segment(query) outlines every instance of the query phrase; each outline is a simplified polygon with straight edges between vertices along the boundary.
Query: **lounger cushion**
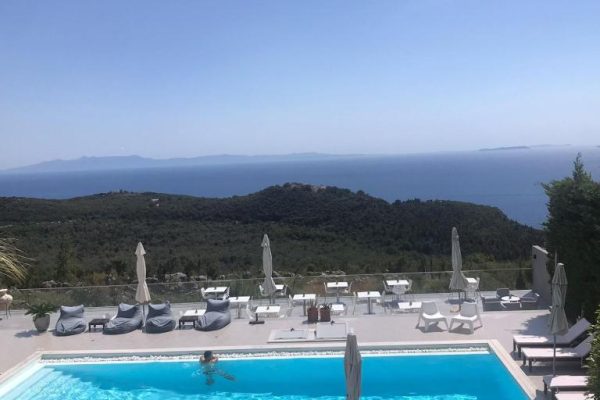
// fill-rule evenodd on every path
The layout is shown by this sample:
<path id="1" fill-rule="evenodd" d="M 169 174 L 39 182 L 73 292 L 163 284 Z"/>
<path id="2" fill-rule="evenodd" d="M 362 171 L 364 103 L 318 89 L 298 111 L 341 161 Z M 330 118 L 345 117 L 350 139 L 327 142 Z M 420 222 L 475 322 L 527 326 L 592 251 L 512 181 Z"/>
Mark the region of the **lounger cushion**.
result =
<path id="1" fill-rule="evenodd" d="M 207 306 L 205 314 L 198 317 L 198 321 L 195 328 L 202 331 L 211 331 L 221 329 L 226 326 L 231 322 L 231 315 L 229 309 L 229 300 L 219 300 L 207 299 Z"/>
<path id="2" fill-rule="evenodd" d="M 54 334 L 58 336 L 65 336 L 77 334 L 84 332 L 86 328 L 86 322 L 84 318 L 84 305 L 74 306 L 75 307 L 63 306 L 60 307 L 60 315 L 55 328 Z"/>
<path id="3" fill-rule="evenodd" d="M 130 305 L 122 303 L 118 307 L 118 311 L 116 317 L 110 320 L 104 327 L 103 333 L 108 334 L 121 334 L 133 331 L 142 327 L 143 321 L 142 310 L 140 305 Z"/>
<path id="4" fill-rule="evenodd" d="M 172 315 L 171 308 L 169 303 L 162 304 L 148 304 L 148 312 L 146 320 L 145 327 L 147 333 L 160 333 L 170 331 L 174 329 L 176 325 L 176 322 Z"/>

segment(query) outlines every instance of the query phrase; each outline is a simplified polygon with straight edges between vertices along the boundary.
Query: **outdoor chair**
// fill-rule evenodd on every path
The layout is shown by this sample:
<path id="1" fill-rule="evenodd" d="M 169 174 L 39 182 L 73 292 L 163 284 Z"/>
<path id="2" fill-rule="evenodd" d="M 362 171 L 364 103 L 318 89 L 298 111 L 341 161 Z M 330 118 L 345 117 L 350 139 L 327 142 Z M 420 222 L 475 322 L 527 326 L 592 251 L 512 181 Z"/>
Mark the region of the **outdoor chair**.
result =
<path id="1" fill-rule="evenodd" d="M 474 279 L 476 279 L 476 283 L 468 285 L 465 291 L 465 294 L 468 299 L 477 299 L 479 292 L 480 277 L 478 277 Z"/>
<path id="2" fill-rule="evenodd" d="M 482 306 L 484 311 L 499 311 L 503 310 L 503 308 L 500 301 L 498 297 L 494 296 L 493 297 L 489 296 L 485 296 L 481 295 Z"/>
<path id="3" fill-rule="evenodd" d="M 118 306 L 117 314 L 104 326 L 103 331 L 104 334 L 124 334 L 141 328 L 143 324 L 143 315 L 141 307 L 139 304 L 133 305 L 122 303 Z"/>
<path id="4" fill-rule="evenodd" d="M 202 331 L 211 331 L 221 329 L 228 325 L 231 321 L 231 315 L 229 309 L 229 300 L 218 300 L 208 299 L 206 311 L 204 314 L 199 316 L 195 328 Z"/>
<path id="5" fill-rule="evenodd" d="M 86 322 L 84 318 L 84 305 L 74 306 L 75 307 L 61 306 L 60 309 L 60 316 L 56 323 L 54 334 L 57 336 L 66 336 L 78 334 L 84 332 L 86 328 Z"/>
<path id="6" fill-rule="evenodd" d="M 148 304 L 148 312 L 145 324 L 145 329 L 146 333 L 161 333 L 171 331 L 176 328 L 176 322 L 172 315 L 170 303 L 157 304 Z"/>
<path id="7" fill-rule="evenodd" d="M 455 322 L 462 325 L 467 324 L 471 333 L 475 332 L 474 331 L 474 323 L 478 320 L 481 328 L 483 326 L 482 321 L 480 317 L 476 303 L 466 302 L 462 304 L 460 312 L 458 316 L 452 317 L 450 323 L 449 330 L 452 330 L 453 325 Z"/>
<path id="8" fill-rule="evenodd" d="M 394 290 L 394 288 L 389 286 L 388 285 L 386 279 L 384 279 L 383 282 L 383 291 L 382 296 L 383 294 L 383 300 L 385 304 L 386 299 L 386 295 L 391 295 L 395 297 L 397 294 Z"/>
<path id="9" fill-rule="evenodd" d="M 438 305 L 434 302 L 423 302 L 422 305 L 421 312 L 420 312 L 416 327 L 418 328 L 422 319 L 425 325 L 424 329 L 428 332 L 430 325 L 436 325 L 440 322 L 444 322 L 448 330 L 448 325 L 447 318 L 439 312 Z"/>
<path id="10" fill-rule="evenodd" d="M 588 394 L 585 392 L 559 392 L 554 395 L 554 399 L 557 400 L 594 400 L 594 396 L 592 394 Z"/>
<path id="11" fill-rule="evenodd" d="M 583 367 L 583 361 L 589 354 L 591 350 L 592 334 L 575 347 L 556 348 L 556 361 L 563 361 L 568 360 L 579 361 Z M 526 347 L 522 349 L 523 365 L 529 364 L 529 371 L 532 372 L 532 363 L 535 362 L 552 361 L 554 357 L 554 348 L 530 348 Z"/>
<path id="12" fill-rule="evenodd" d="M 584 318 L 582 318 L 569 328 L 566 334 L 556 336 L 556 343 L 557 347 L 572 347 L 582 336 L 587 335 L 589 327 L 592 325 Z M 521 347 L 553 347 L 554 340 L 553 336 L 547 335 L 543 336 L 535 335 L 515 335 L 513 338 L 513 352 L 517 352 L 520 359 L 521 354 Z"/>
<path id="13" fill-rule="evenodd" d="M 540 297 L 540 295 L 532 291 L 525 295 L 520 298 L 521 308 L 521 309 L 526 310 L 534 310 L 538 308 L 539 301 Z"/>
<path id="14" fill-rule="evenodd" d="M 546 375 L 543 377 L 544 387 L 544 394 L 547 394 L 548 390 L 554 395 L 557 391 L 569 390 L 570 391 L 579 390 L 583 391 L 587 389 L 587 383 L 588 377 L 584 375 L 559 375 L 555 376 L 551 375 Z"/>
<path id="15" fill-rule="evenodd" d="M 501 299 L 503 297 L 511 296 L 510 291 L 508 288 L 498 288 L 496 291 L 496 297 L 497 299 Z"/>

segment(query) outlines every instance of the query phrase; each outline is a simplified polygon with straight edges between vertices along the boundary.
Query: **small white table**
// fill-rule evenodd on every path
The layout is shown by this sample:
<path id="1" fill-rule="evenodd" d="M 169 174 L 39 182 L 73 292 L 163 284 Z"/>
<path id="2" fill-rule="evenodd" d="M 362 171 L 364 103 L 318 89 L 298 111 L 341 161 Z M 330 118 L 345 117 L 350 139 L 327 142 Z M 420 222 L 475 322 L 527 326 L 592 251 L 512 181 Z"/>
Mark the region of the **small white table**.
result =
<path id="1" fill-rule="evenodd" d="M 275 317 L 279 316 L 280 310 L 280 306 L 278 305 L 271 305 L 267 306 L 261 306 L 257 307 L 255 313 L 260 316 L 261 315 L 265 317 Z"/>
<path id="2" fill-rule="evenodd" d="M 345 305 L 340 303 L 338 304 L 332 304 L 331 307 L 331 313 L 334 315 L 340 315 L 344 314 L 345 310 Z"/>
<path id="3" fill-rule="evenodd" d="M 477 280 L 476 278 L 468 277 L 467 276 L 466 280 L 469 285 L 475 285 L 477 284 Z"/>
<path id="4" fill-rule="evenodd" d="M 512 303 L 517 303 L 520 301 L 520 297 L 519 297 L 511 295 L 509 296 L 504 296 L 499 299 L 503 302 Z"/>
<path id="5" fill-rule="evenodd" d="M 357 297 L 360 299 L 367 299 L 368 307 L 368 314 L 372 314 L 371 299 L 376 298 L 380 298 L 381 296 L 379 292 L 375 291 L 370 291 L 366 292 L 357 292 Z"/>
<path id="6" fill-rule="evenodd" d="M 193 310 L 186 310 L 183 315 L 184 316 L 200 316 L 205 314 L 206 310 L 204 309 L 197 309 Z"/>
<path id="7" fill-rule="evenodd" d="M 244 304 L 248 304 L 250 300 L 250 296 L 238 296 L 236 297 L 229 297 L 230 304 L 237 304 L 237 319 L 241 318 L 240 314 L 241 312 L 241 305 Z"/>
<path id="8" fill-rule="evenodd" d="M 316 294 L 309 293 L 307 294 L 296 294 L 292 297 L 294 301 L 298 301 L 302 300 L 303 302 L 303 315 L 306 316 L 306 302 L 307 300 L 312 301 L 316 301 Z"/>
<path id="9" fill-rule="evenodd" d="M 204 294 L 213 297 L 218 297 L 226 293 L 228 289 L 229 288 L 224 286 L 221 286 L 217 287 L 209 287 L 204 290 Z"/>
<path id="10" fill-rule="evenodd" d="M 327 282 L 327 288 L 334 289 L 336 290 L 336 302 L 339 303 L 339 298 L 340 290 L 344 290 L 348 288 L 348 282 L 342 281 L 338 282 Z"/>
<path id="11" fill-rule="evenodd" d="M 420 311 L 422 306 L 422 302 L 398 302 L 398 311 L 403 312 L 411 312 Z"/>

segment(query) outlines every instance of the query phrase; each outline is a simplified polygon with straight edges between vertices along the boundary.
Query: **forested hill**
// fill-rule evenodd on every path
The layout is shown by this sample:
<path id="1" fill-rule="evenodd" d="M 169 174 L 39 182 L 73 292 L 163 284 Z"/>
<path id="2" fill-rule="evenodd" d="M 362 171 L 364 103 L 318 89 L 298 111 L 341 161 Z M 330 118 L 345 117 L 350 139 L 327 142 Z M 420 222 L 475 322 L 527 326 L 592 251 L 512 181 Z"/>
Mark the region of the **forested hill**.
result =
<path id="1" fill-rule="evenodd" d="M 17 245 L 32 259 L 29 287 L 50 279 L 73 282 L 103 283 L 108 273 L 116 282 L 133 279 L 135 262 L 134 251 L 138 240 L 146 247 L 149 273 L 161 280 L 165 273 L 183 272 L 188 275 L 229 276 L 248 276 L 260 273 L 262 234 L 269 233 L 275 268 L 279 273 L 308 273 L 329 270 L 341 270 L 347 273 L 449 269 L 451 247 L 450 236 L 452 226 L 458 227 L 465 264 L 484 267 L 497 261 L 523 260 L 528 257 L 531 245 L 543 243 L 542 232 L 512 221 L 496 208 L 452 201 L 398 201 L 391 204 L 381 199 L 343 189 L 295 184 L 270 187 L 254 194 L 223 199 L 211 199 L 152 193 L 110 193 L 66 200 L 47 200 L 16 198 L 0 198 L 0 236 L 17 238 Z"/>

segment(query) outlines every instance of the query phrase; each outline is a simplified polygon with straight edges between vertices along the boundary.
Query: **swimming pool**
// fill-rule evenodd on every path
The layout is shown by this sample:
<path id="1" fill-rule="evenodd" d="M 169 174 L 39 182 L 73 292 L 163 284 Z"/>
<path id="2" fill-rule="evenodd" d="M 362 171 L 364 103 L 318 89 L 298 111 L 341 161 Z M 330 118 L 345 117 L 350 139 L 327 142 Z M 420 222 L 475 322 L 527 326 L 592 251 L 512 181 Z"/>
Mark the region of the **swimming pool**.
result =
<path id="1" fill-rule="evenodd" d="M 221 359 L 218 364 L 219 371 L 212 376 L 213 383 L 206 382 L 212 377 L 204 374 L 197 361 L 104 362 L 36 364 L 28 376 L 9 392 L 1 396 L 4 400 L 39 400 L 132 399 L 155 400 L 161 399 L 178 400 L 245 399 L 286 400 L 324 399 L 345 399 L 343 360 L 341 355 L 332 354 L 325 356 L 268 357 Z M 530 398 L 496 355 L 491 352 L 444 354 L 363 354 L 362 399 L 427 400 L 525 400 Z"/>

